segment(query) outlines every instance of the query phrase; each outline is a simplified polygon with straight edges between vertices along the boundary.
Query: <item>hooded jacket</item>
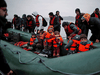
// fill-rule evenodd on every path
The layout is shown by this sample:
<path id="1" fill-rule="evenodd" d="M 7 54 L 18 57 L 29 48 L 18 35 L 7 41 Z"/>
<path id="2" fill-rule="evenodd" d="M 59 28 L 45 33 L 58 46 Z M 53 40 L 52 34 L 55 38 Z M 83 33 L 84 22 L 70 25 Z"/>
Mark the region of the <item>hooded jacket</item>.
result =
<path id="1" fill-rule="evenodd" d="M 26 21 L 27 19 L 25 14 L 24 13 L 21 20 L 21 24 L 25 26 L 23 27 L 26 27 Z"/>
<path id="2" fill-rule="evenodd" d="M 95 12 L 95 10 L 91 15 L 91 17 L 95 17 L 100 19 L 100 14 Z"/>
<path id="3" fill-rule="evenodd" d="M 99 19 L 95 17 L 90 17 L 90 15 L 88 14 L 87 14 L 83 15 L 83 16 L 87 22 L 88 25 L 87 25 L 89 29 L 90 29 L 93 35 L 96 35 L 94 36 L 98 39 L 100 39 L 100 19 Z"/>

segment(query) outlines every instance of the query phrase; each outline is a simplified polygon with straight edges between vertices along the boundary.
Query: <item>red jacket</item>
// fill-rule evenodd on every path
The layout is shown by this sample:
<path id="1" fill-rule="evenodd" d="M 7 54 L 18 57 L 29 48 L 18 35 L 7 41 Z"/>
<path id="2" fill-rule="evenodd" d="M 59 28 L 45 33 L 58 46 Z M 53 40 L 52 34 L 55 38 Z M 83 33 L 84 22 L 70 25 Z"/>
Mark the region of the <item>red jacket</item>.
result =
<path id="1" fill-rule="evenodd" d="M 50 19 L 50 25 L 53 25 L 54 27 L 54 23 L 55 17 L 54 15 L 53 19 Z"/>
<path id="2" fill-rule="evenodd" d="M 36 26 L 39 27 L 40 26 L 39 19 L 38 20 L 39 16 L 38 14 L 36 17 Z"/>
<path id="3" fill-rule="evenodd" d="M 70 27 L 71 24 L 74 24 L 72 23 L 70 23 L 67 28 L 66 30 L 65 28 L 65 30 L 67 34 L 70 34 L 74 32 Z M 78 35 L 81 34 L 81 29 L 80 28 L 76 26 L 78 31 Z M 76 34 L 76 33 L 75 32 L 75 34 Z"/>

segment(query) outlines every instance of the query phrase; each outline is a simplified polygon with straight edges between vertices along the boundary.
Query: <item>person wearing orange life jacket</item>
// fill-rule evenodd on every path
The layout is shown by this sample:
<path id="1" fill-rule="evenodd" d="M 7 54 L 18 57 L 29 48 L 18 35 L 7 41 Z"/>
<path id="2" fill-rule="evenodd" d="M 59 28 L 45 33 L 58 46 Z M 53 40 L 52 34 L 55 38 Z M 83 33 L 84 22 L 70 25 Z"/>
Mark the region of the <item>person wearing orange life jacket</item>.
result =
<path id="1" fill-rule="evenodd" d="M 30 43 L 29 41 L 28 46 L 32 46 L 33 47 L 33 51 L 35 51 L 37 42 L 38 42 L 38 38 L 37 40 L 36 35 L 35 33 L 32 33 L 32 35 L 30 39 Z"/>
<path id="2" fill-rule="evenodd" d="M 44 33 L 42 39 L 44 40 L 43 44 L 44 46 L 44 50 L 43 48 L 42 53 L 46 54 L 50 56 L 52 56 L 53 46 L 52 42 L 53 44 L 54 35 L 54 28 L 51 26 L 49 26 L 46 33 Z M 45 35 L 45 36 L 44 37 L 44 35 Z"/>
<path id="3" fill-rule="evenodd" d="M 71 35 L 69 34 L 76 34 L 80 35 L 81 33 L 81 29 L 78 27 L 73 23 L 67 22 L 63 22 L 62 26 L 64 27 L 67 37 Z"/>
<path id="4" fill-rule="evenodd" d="M 60 12 L 58 11 L 56 11 L 56 15 L 54 16 L 57 16 L 59 18 L 59 22 L 61 25 L 61 20 L 62 20 L 64 19 L 60 16 Z"/>
<path id="5" fill-rule="evenodd" d="M 42 15 L 40 15 L 36 12 L 34 12 L 31 14 L 35 16 L 35 19 L 36 24 L 35 31 L 36 35 L 39 29 L 40 31 L 40 29 L 44 27 L 42 26 L 43 20 L 42 22 L 43 18 L 40 16 Z"/>
<path id="6" fill-rule="evenodd" d="M 37 42 L 36 39 L 36 34 L 34 33 L 32 33 L 32 35 L 30 39 L 30 45 L 32 45 Z"/>
<path id="7" fill-rule="evenodd" d="M 91 14 L 91 17 L 95 17 L 100 19 L 100 17 L 99 8 L 94 9 L 96 10 Z"/>
<path id="8" fill-rule="evenodd" d="M 77 51 L 77 47 L 80 41 L 80 35 L 72 34 L 69 36 L 71 39 L 67 45 L 65 45 L 65 49 L 68 51 L 68 55 L 72 54 L 77 53 L 78 49 Z"/>
<path id="9" fill-rule="evenodd" d="M 54 47 L 53 54 L 54 58 L 55 56 L 59 57 L 60 55 L 60 53 L 61 49 L 60 51 L 63 41 L 62 37 L 60 36 L 60 32 L 59 31 L 55 31 L 54 34 L 55 36 L 53 40 L 53 49 Z"/>
<path id="10" fill-rule="evenodd" d="M 85 34 L 81 34 L 80 38 L 81 40 L 78 47 L 78 53 L 88 51 L 93 48 L 94 48 L 93 45 L 93 43 L 89 40 L 87 40 L 87 36 Z"/>
<path id="11" fill-rule="evenodd" d="M 76 15 L 75 20 L 75 25 L 81 29 L 82 30 L 82 34 L 84 34 L 88 35 L 88 29 L 86 25 L 87 24 L 84 24 L 81 20 L 82 16 L 86 13 L 81 13 L 80 9 L 78 8 L 76 8 L 75 11 Z"/>
<path id="12" fill-rule="evenodd" d="M 27 30 L 28 28 L 30 34 L 32 31 L 34 33 L 35 26 L 36 26 L 35 22 L 30 14 L 29 16 L 28 14 L 26 23 L 27 24 L 26 27 Z"/>
<path id="13" fill-rule="evenodd" d="M 96 43 L 100 42 L 100 19 L 99 19 L 95 17 L 91 17 L 90 14 L 86 13 L 86 15 L 85 13 L 81 19 L 83 23 L 84 22 L 86 21 L 87 23 L 88 29 L 90 29 L 92 33 L 92 35 L 90 39 L 90 41 L 96 42 Z"/>
<path id="14" fill-rule="evenodd" d="M 49 25 L 52 25 L 54 27 L 54 31 L 59 31 L 60 33 L 60 28 L 59 17 L 54 15 L 53 12 L 50 12 L 49 14 L 50 20 L 49 24 L 50 23 Z"/>

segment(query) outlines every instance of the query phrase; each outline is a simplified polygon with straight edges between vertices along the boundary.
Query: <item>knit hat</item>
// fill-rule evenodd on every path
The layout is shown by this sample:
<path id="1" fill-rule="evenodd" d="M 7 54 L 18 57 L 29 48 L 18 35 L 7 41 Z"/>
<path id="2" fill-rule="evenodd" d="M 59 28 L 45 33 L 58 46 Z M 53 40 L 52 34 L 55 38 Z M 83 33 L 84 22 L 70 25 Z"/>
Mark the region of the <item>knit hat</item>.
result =
<path id="1" fill-rule="evenodd" d="M 62 24 L 63 28 L 65 25 L 69 25 L 71 23 L 67 22 L 63 22 Z"/>
<path id="2" fill-rule="evenodd" d="M 6 0 L 0 0 L 0 7 L 7 7 L 7 5 L 5 1 Z"/>

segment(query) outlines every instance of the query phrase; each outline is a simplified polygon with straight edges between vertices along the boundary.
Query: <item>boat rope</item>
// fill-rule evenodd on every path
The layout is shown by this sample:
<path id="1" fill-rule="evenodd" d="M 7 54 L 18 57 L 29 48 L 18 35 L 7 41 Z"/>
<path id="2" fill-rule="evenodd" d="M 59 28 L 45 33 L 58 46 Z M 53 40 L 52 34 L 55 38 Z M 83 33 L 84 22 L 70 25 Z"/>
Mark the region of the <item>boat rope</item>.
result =
<path id="1" fill-rule="evenodd" d="M 6 46 L 8 45 L 3 45 L 4 47 L 8 49 L 14 54 L 18 54 L 19 56 L 19 63 L 21 64 L 25 64 L 30 63 L 37 58 L 39 57 L 36 57 L 31 60 L 27 62 L 22 62 L 21 59 L 21 52 L 19 51 L 13 51 L 8 47 Z"/>
<path id="2" fill-rule="evenodd" d="M 38 57 L 36 57 L 31 60 L 27 62 L 22 62 L 21 59 L 21 52 L 19 51 L 13 51 L 8 47 L 7 46 L 7 45 L 0 44 L 2 45 L 6 48 L 10 50 L 12 53 L 20 55 L 19 56 L 19 63 L 22 64 L 26 64 L 30 63 L 36 59 L 39 58 L 40 59 L 39 62 L 43 64 L 45 67 L 54 72 L 60 73 L 66 75 L 81 75 L 79 74 L 66 73 L 59 70 L 55 70 L 45 64 L 43 59 L 42 59 Z M 87 74 L 90 75 L 95 75 L 100 74 L 100 71 L 98 71 L 93 73 Z"/>

